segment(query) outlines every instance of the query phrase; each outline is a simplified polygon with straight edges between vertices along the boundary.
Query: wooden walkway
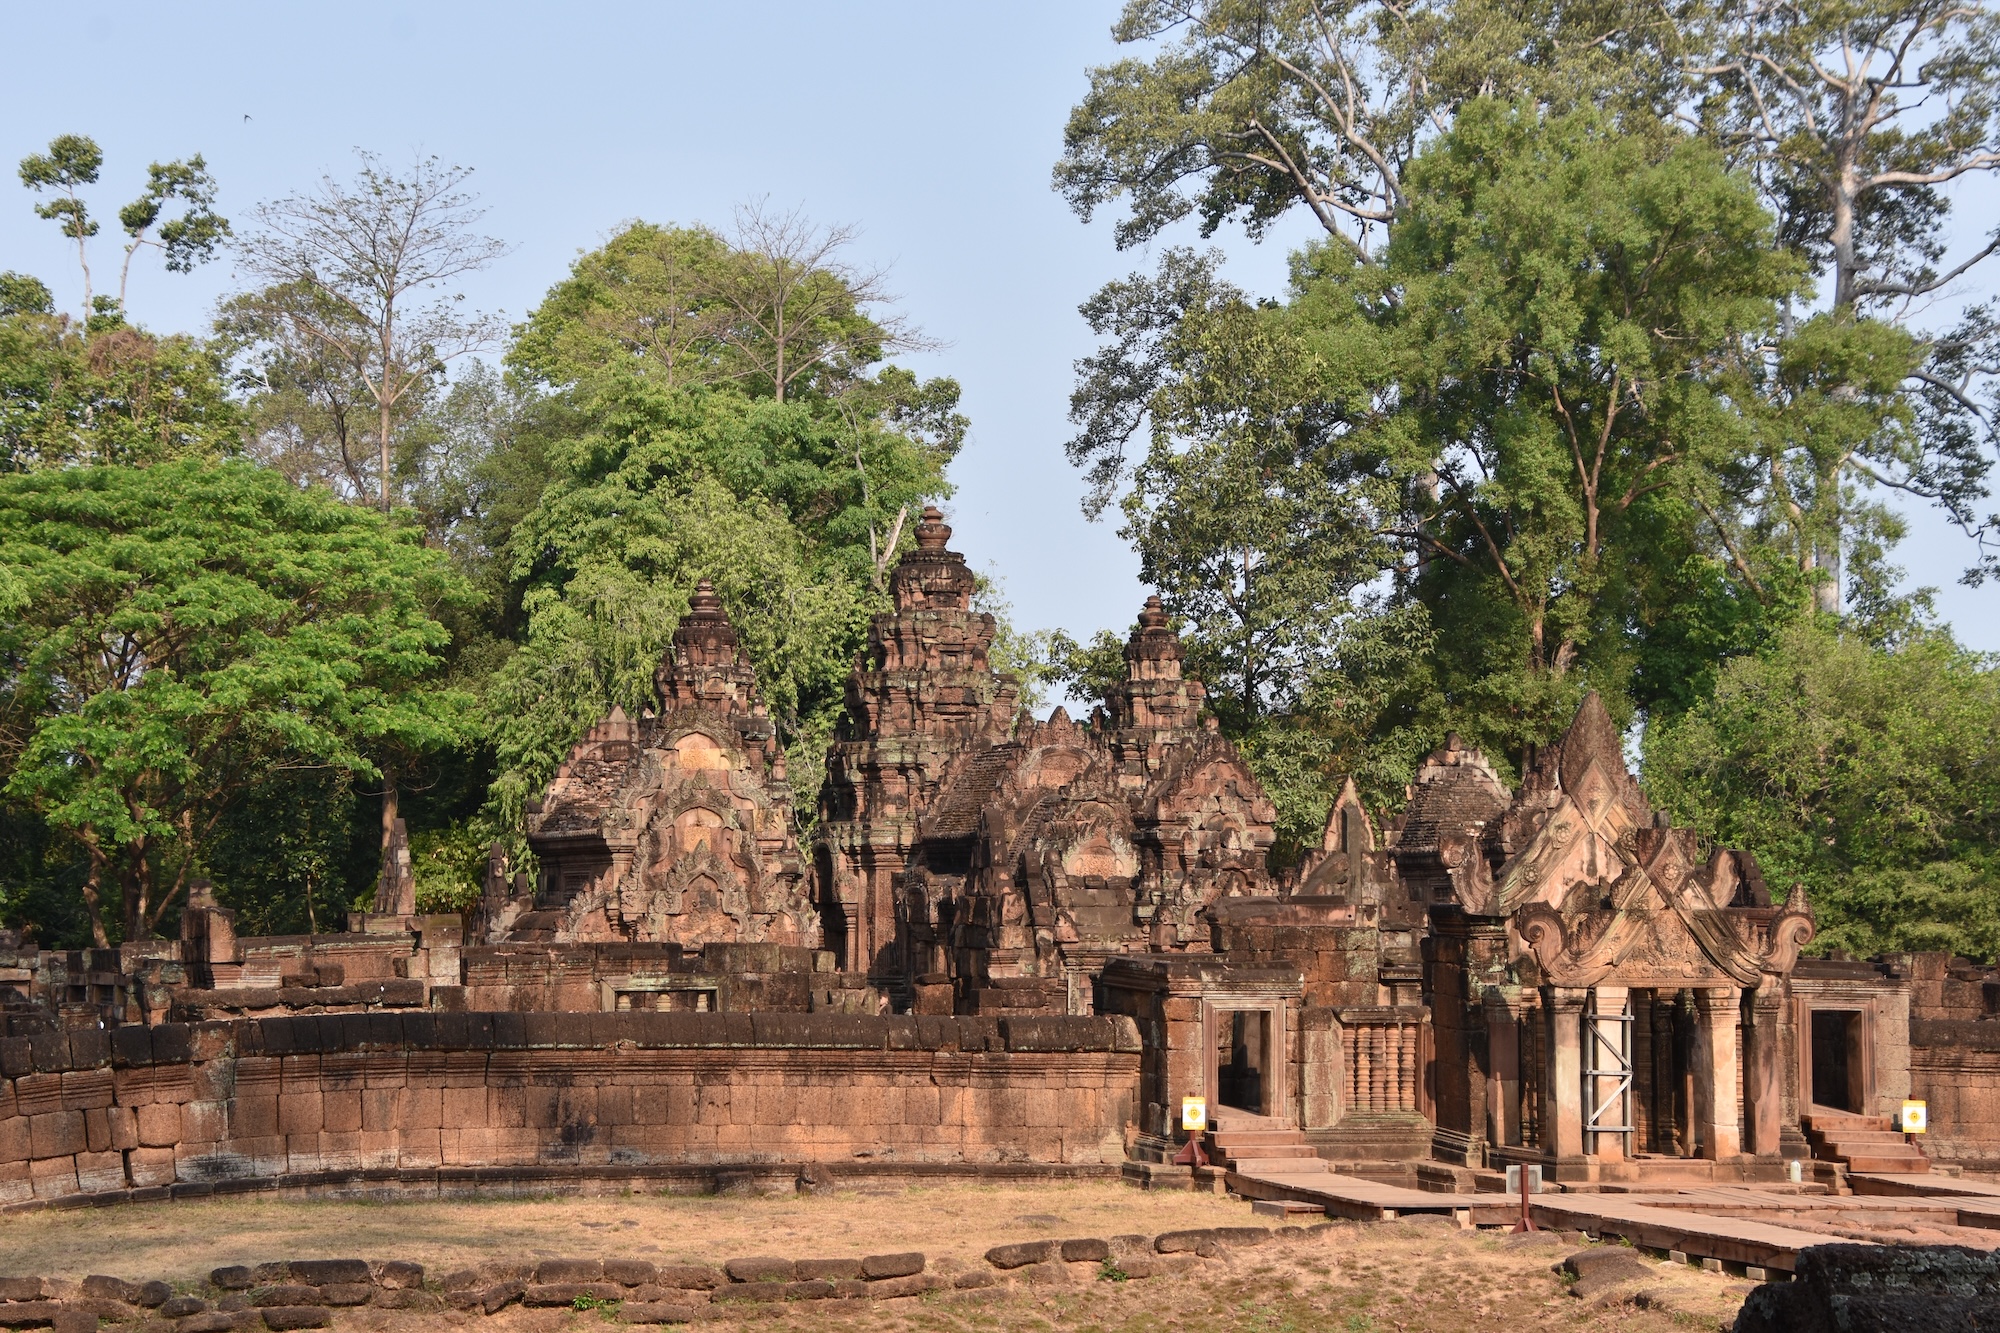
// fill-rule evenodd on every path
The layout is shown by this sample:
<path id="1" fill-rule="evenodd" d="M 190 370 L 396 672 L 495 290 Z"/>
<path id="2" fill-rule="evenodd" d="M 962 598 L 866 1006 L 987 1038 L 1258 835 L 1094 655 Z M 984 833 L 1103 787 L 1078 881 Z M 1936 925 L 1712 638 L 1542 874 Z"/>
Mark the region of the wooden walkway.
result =
<path id="1" fill-rule="evenodd" d="M 1895 1175 L 1876 1173 L 1849 1173 L 1849 1183 L 1857 1195 L 1934 1197 L 1941 1196 L 1982 1196 L 2000 1199 L 2000 1184 L 1962 1179 L 1943 1175 Z"/>
<path id="2" fill-rule="evenodd" d="M 1800 1249 L 1844 1240 L 1951 1239 L 1953 1230 L 2000 1231 L 2000 1192 L 1984 1186 L 1978 1193 L 1828 1196 L 1796 1192 L 1786 1187 L 1718 1185 L 1642 1193 L 1553 1192 L 1532 1196 L 1531 1211 L 1537 1226 L 1626 1239 L 1637 1246 L 1766 1270 L 1791 1272 Z M 1450 1214 L 1466 1225 L 1505 1226 L 1519 1218 L 1519 1195 L 1489 1193 L 1453 1194 L 1407 1189 L 1336 1173 L 1230 1172 L 1225 1179 L 1230 1191 L 1251 1199 L 1290 1199 L 1322 1206 L 1330 1216 L 1380 1221 L 1415 1214 Z"/>

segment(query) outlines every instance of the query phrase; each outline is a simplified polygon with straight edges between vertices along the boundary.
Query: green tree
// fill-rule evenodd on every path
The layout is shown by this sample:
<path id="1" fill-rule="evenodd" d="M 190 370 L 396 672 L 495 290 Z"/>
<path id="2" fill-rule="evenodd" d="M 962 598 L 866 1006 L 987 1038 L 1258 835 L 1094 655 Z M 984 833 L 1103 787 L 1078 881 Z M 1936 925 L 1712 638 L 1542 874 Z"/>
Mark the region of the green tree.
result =
<path id="1" fill-rule="evenodd" d="M 1552 734 L 1589 684 L 1629 700 L 1629 626 L 1643 618 L 1650 571 L 1682 553 L 1695 499 L 1755 451 L 1755 423 L 1738 406 L 1752 396 L 1761 350 L 1777 332 L 1779 303 L 1800 281 L 1796 265 L 1771 243 L 1771 222 L 1746 181 L 1728 174 L 1714 151 L 1691 139 L 1660 143 L 1618 133 L 1593 111 L 1549 117 L 1525 108 L 1482 101 L 1463 108 L 1453 130 L 1411 166 L 1407 212 L 1384 257 L 1402 299 L 1393 317 L 1405 344 L 1397 413 L 1409 417 L 1390 449 L 1397 472 L 1413 482 L 1408 541 L 1425 564 L 1415 583 L 1447 647 L 1445 689 L 1470 703 L 1461 731 L 1507 753 Z M 1355 266 L 1332 254 L 1324 279 L 1343 284 Z"/>
<path id="2" fill-rule="evenodd" d="M 242 415 L 229 396 L 219 358 L 209 346 L 185 336 L 157 337 L 112 319 L 87 341 L 62 317 L 48 314 L 41 284 L 7 274 L 16 287 L 9 303 L 21 308 L 0 315 L 0 470 L 13 471 L 80 465 L 141 465 L 187 457 L 215 458 L 240 451 Z"/>
<path id="3" fill-rule="evenodd" d="M 361 153 L 358 176 L 350 185 L 326 176 L 314 192 L 259 205 L 259 230 L 241 246 L 245 264 L 271 285 L 264 293 L 238 302 L 239 309 L 282 357 L 337 365 L 373 407 L 377 494 L 384 513 L 393 507 L 394 439 L 398 409 L 442 374 L 449 362 L 490 345 L 497 329 L 486 317 L 461 314 L 453 282 L 490 264 L 506 251 L 503 242 L 475 233 L 484 211 L 460 188 L 471 171 L 426 157 L 399 175 L 371 154 Z"/>
<path id="4" fill-rule="evenodd" d="M 463 583 L 439 557 L 359 512 L 247 463 L 180 461 L 147 468 L 81 467 L 0 477 L 0 590 L 7 600 L 0 628 L 6 793 L 36 810 L 49 829 L 81 847 L 89 862 L 81 890 L 96 943 L 146 937 L 196 873 L 225 814 L 245 790 L 273 771 L 293 766 L 373 777 L 369 751 L 389 741 L 417 750 L 453 745 L 465 738 L 468 699 L 426 686 L 447 637 L 429 611 L 464 594 Z"/>
<path id="5" fill-rule="evenodd" d="M 579 261 L 518 330 L 506 361 L 519 397 L 510 441 L 481 464 L 476 479 L 493 497 L 481 533 L 511 522 L 505 549 L 520 646 L 493 677 L 488 697 L 498 772 L 487 814 L 497 831 L 518 830 L 521 805 L 540 791 L 572 742 L 615 702 L 635 714 L 652 699 L 651 676 L 698 580 L 711 578 L 737 625 L 779 729 L 802 814 L 814 809 L 825 748 L 869 614 L 886 607 L 886 570 L 912 539 L 912 509 L 947 490 L 942 472 L 966 433 L 954 381 L 923 380 L 881 359 L 907 335 L 871 310 L 873 290 L 823 245 L 830 235 L 785 218 L 780 236 L 740 246 L 710 230 L 634 224 Z M 815 274 L 770 276 L 803 253 Z M 745 272 L 770 278 L 764 298 Z M 525 514 L 501 518 L 537 490 Z"/>
<path id="6" fill-rule="evenodd" d="M 1661 10 L 1610 0 L 1423 0 L 1409 5 L 1368 0 L 1129 0 L 1112 32 L 1120 44 L 1152 46 L 1152 60 L 1124 59 L 1090 71 L 1090 89 L 1070 114 L 1054 184 L 1082 218 L 1119 199 L 1129 208 L 1116 230 L 1120 248 L 1137 244 L 1184 217 L 1198 216 L 1204 236 L 1235 217 L 1256 237 L 1293 209 L 1307 209 L 1334 242 L 1362 258 L 1402 214 L 1406 167 L 1430 140 L 1448 128 L 1459 105 L 1478 98 L 1528 99 L 1557 112 L 1588 103 L 1650 112 L 1672 106 L 1679 80 L 1673 61 L 1679 31 Z"/>
<path id="7" fill-rule="evenodd" d="M 1769 458 L 1774 523 L 1784 524 L 1802 567 L 1819 572 L 1818 605 L 1829 612 L 1842 606 L 1844 549 L 1877 539 L 1879 510 L 1859 502 L 1859 491 L 1882 482 L 1939 502 L 1962 526 L 1983 536 L 1989 572 L 1999 522 L 1976 513 L 2000 439 L 1993 374 L 2000 363 L 2000 335 L 1991 301 L 1974 302 L 1950 328 L 1925 328 L 1932 311 L 2000 250 L 2000 228 L 1948 259 L 1954 188 L 2000 171 L 2000 25 L 1991 10 L 1950 0 L 1842 0 L 1826 4 L 1697 4 L 1686 10 L 1690 73 L 1701 81 L 1693 118 L 1704 134 L 1752 169 L 1779 222 L 1781 241 L 1806 260 L 1835 321 L 1885 324 L 1884 337 L 1909 344 L 1896 350 L 1903 413 L 1883 432 L 1844 432 L 1837 447 L 1805 447 L 1796 437 L 1775 439 Z"/>
<path id="8" fill-rule="evenodd" d="M 99 145 L 87 136 L 63 135 L 52 140 L 46 153 L 28 155 L 19 165 L 20 180 L 29 190 L 54 196 L 35 208 L 38 216 L 55 222 L 75 244 L 83 281 L 83 310 L 86 327 L 94 317 L 123 317 L 132 261 L 142 247 L 159 249 L 168 271 L 186 273 L 212 258 L 231 233 L 229 222 L 214 211 L 216 187 L 202 156 L 149 166 L 147 185 L 139 197 L 119 210 L 118 217 L 126 238 L 115 304 L 106 306 L 93 295 L 88 241 L 101 230 L 82 195 L 83 187 L 98 183 L 104 158 Z M 178 216 L 165 216 L 177 200 L 181 210 Z"/>
<path id="9" fill-rule="evenodd" d="M 1804 882 L 1821 925 L 1817 948 L 1843 948 L 1863 956 L 1893 949 L 1942 950 L 1990 959 L 2000 957 L 2000 669 L 1933 630 L 1884 650 L 1824 616 L 1789 625 L 1765 653 L 1738 657 L 1725 665 L 1712 695 L 1681 716 L 1647 728 L 1643 773 L 1651 796 L 1677 818 L 1719 841 L 1752 850 L 1773 884 Z"/>

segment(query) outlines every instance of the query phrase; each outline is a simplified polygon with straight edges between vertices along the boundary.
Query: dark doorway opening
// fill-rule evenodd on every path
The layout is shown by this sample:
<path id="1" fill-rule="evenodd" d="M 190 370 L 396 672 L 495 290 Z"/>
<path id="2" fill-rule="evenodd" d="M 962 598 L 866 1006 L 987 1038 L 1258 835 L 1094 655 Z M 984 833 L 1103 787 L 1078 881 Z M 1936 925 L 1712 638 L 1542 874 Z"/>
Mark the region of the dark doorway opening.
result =
<path id="1" fill-rule="evenodd" d="M 1811 1015 L 1811 1099 L 1814 1104 L 1831 1109 L 1852 1112 L 1859 1111 L 1854 1085 L 1855 1060 L 1857 1053 L 1854 1048 L 1860 1015 L 1852 1011 L 1812 1010 Z"/>
<path id="2" fill-rule="evenodd" d="M 1261 1010 L 1236 1010 L 1217 1012 L 1216 1076 L 1217 1100 L 1219 1105 L 1260 1114 L 1264 1114 L 1269 1052 L 1269 1013 Z"/>
<path id="3" fill-rule="evenodd" d="M 822 948 L 833 953 L 836 969 L 850 970 L 846 932 L 846 916 L 841 903 L 830 896 L 819 905 L 822 930 Z"/>

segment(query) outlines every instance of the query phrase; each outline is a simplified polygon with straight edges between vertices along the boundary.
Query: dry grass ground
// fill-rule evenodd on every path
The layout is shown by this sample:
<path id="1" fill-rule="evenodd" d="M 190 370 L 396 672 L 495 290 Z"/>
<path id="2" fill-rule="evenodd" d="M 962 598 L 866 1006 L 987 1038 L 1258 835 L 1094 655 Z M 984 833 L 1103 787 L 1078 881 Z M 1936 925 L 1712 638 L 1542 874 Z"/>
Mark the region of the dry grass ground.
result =
<path id="1" fill-rule="evenodd" d="M 754 1253 L 819 1259 L 921 1249 L 937 1273 L 985 1270 L 984 1251 L 1005 1242 L 1249 1224 L 1248 1204 L 1215 1196 L 1142 1192 L 1109 1182 L 1023 1186 L 954 1185 L 845 1191 L 786 1199 L 642 1196 L 391 1203 L 250 1199 L 12 1215 L 0 1221 L 0 1271 L 77 1279 L 91 1272 L 190 1283 L 223 1264 L 315 1257 L 403 1258 L 423 1262 L 433 1275 L 482 1261 L 567 1257 L 633 1257 L 661 1263 L 717 1263 Z M 1317 1236 L 1222 1252 L 1185 1275 L 1134 1281 L 1106 1280 L 1094 1265 L 1070 1265 L 1067 1285 L 1014 1285 L 880 1302 L 806 1302 L 776 1306 L 718 1306 L 708 1313 L 718 1322 L 778 1330 L 892 1330 L 901 1333 L 1169 1333 L 1297 1333 L 1526 1328 L 1651 1330 L 1727 1328 L 1749 1285 L 1737 1278 L 1645 1260 L 1645 1273 L 1586 1299 L 1575 1298 L 1550 1265 L 1581 1242 L 1464 1231 L 1435 1220 L 1341 1226 Z M 335 1328 L 411 1330 L 447 1323 L 497 1333 L 596 1333 L 615 1312 L 513 1309 L 495 1317 L 357 1309 L 338 1313 Z"/>

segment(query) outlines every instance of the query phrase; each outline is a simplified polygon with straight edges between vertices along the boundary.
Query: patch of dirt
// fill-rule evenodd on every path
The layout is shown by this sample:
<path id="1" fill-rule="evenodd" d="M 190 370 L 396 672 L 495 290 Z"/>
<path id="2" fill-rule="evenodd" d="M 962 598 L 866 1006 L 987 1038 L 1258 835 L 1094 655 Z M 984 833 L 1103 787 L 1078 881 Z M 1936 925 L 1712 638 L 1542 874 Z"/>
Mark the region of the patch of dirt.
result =
<path id="1" fill-rule="evenodd" d="M 0 1271 L 75 1278 L 94 1272 L 188 1283 L 222 1264 L 311 1257 L 399 1258 L 424 1263 L 432 1276 L 480 1261 L 565 1257 L 634 1257 L 661 1263 L 718 1263 L 747 1255 L 826 1258 L 922 1249 L 936 1274 L 987 1271 L 984 1250 L 1004 1242 L 1262 1223 L 1241 1200 L 1092 1183 L 1012 1186 L 960 1184 L 772 1199 L 640 1196 L 378 1203 L 247 1199 L 24 1214 L 6 1218 Z M 1750 1284 L 1639 1254 L 1630 1277 L 1580 1297 L 1551 1269 L 1582 1240 L 1464 1231 L 1436 1218 L 1374 1224 L 1343 1223 L 1315 1236 L 1222 1250 L 1183 1275 L 1119 1281 L 1096 1265 L 1066 1264 L 1067 1282 L 937 1292 L 893 1301 L 823 1301 L 712 1307 L 702 1322 L 801 1333 L 846 1329 L 911 1333 L 1178 1333 L 1386 1333 L 1390 1330 L 1727 1330 Z M 496 1333 L 601 1333 L 618 1325 L 615 1310 L 532 1310 L 515 1307 L 490 1318 L 454 1312 L 418 1315 L 368 1308 L 337 1311 L 334 1327 L 404 1333 L 443 1324 Z"/>

